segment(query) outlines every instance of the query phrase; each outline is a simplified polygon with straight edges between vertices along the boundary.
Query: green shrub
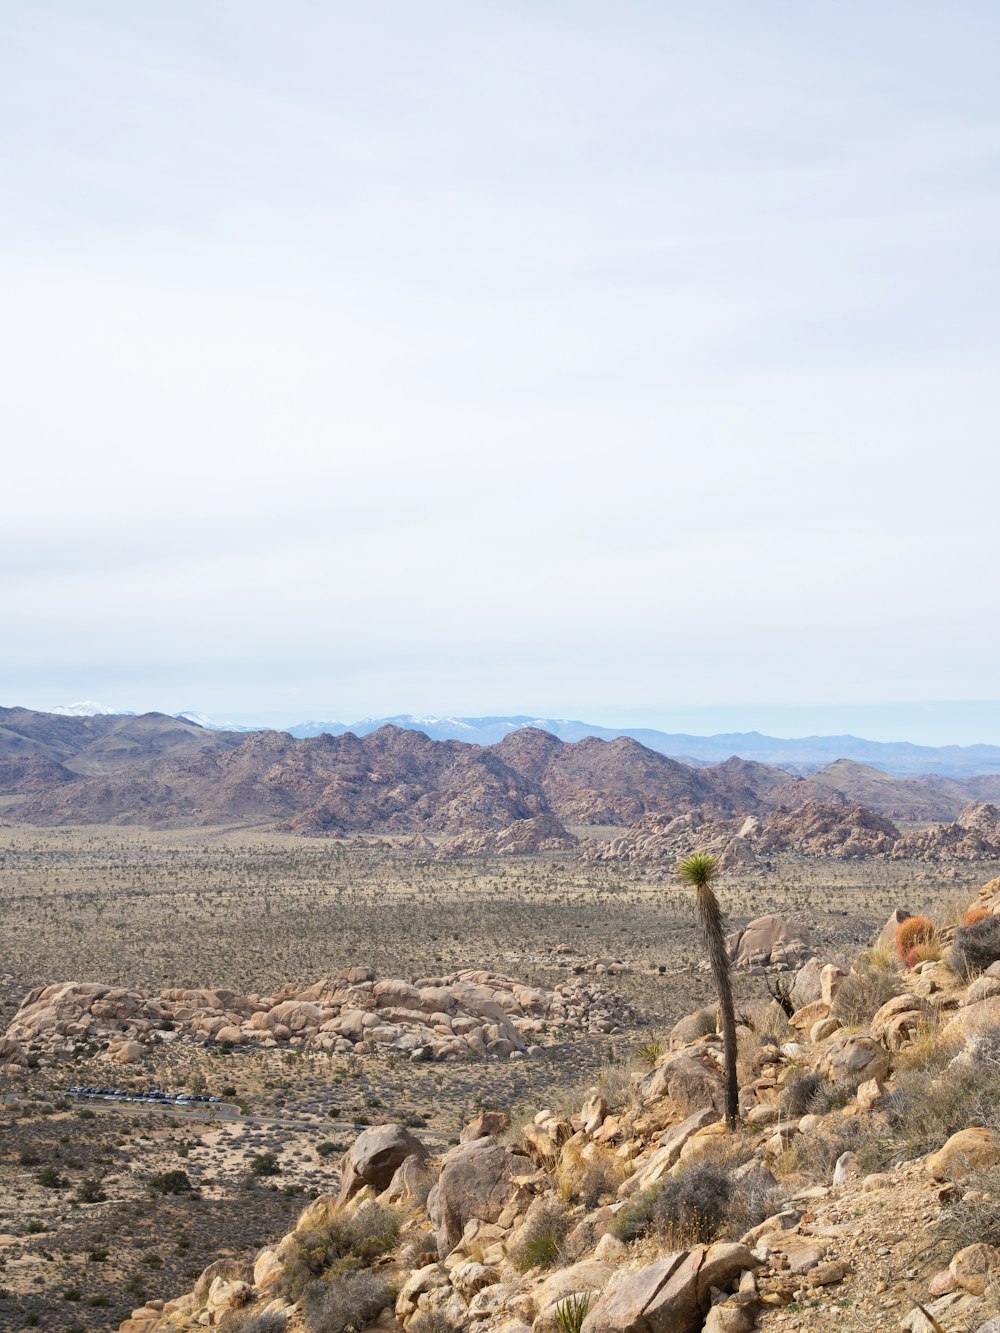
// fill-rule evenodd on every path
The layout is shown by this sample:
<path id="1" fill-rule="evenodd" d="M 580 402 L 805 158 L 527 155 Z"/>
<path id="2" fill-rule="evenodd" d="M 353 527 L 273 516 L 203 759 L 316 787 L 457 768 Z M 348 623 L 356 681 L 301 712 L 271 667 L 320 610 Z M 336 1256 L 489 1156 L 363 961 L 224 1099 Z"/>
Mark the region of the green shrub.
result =
<path id="1" fill-rule="evenodd" d="M 580 1333 L 584 1322 L 591 1306 L 591 1296 L 585 1293 L 577 1295 L 571 1295 L 559 1303 L 556 1308 L 556 1316 L 559 1327 L 561 1333 Z"/>
<path id="2" fill-rule="evenodd" d="M 256 1177 L 268 1177 L 280 1174 L 280 1168 L 277 1155 L 274 1151 L 266 1151 L 250 1159 L 249 1173 Z"/>
<path id="3" fill-rule="evenodd" d="M 159 1193 L 176 1195 L 193 1192 L 193 1186 L 186 1172 L 180 1168 L 153 1175 L 150 1179 L 149 1184 L 151 1189 Z"/>
<path id="4" fill-rule="evenodd" d="M 555 1263 L 561 1252 L 563 1241 L 569 1229 L 570 1221 L 566 1208 L 562 1201 L 553 1197 L 534 1203 L 514 1239 L 510 1248 L 511 1261 L 518 1270 L 524 1272 L 536 1267 L 548 1267 Z"/>
<path id="5" fill-rule="evenodd" d="M 359 1268 L 393 1248 L 398 1239 L 402 1219 L 399 1211 L 371 1201 L 363 1204 L 351 1218 L 333 1220 L 323 1227 L 294 1233 L 294 1248 L 286 1258 L 284 1271 L 279 1286 L 280 1294 L 293 1301 L 299 1298 L 308 1284 L 321 1277 L 330 1278 Z"/>
<path id="6" fill-rule="evenodd" d="M 35 1181 L 44 1188 L 55 1189 L 62 1189 L 67 1187 L 69 1183 L 65 1176 L 60 1175 L 56 1168 L 50 1165 L 44 1167 L 35 1174 Z"/>
<path id="7" fill-rule="evenodd" d="M 107 1197 L 100 1180 L 93 1178 L 86 1178 L 77 1187 L 76 1196 L 79 1201 L 85 1203 L 97 1203 L 105 1201 Z"/>

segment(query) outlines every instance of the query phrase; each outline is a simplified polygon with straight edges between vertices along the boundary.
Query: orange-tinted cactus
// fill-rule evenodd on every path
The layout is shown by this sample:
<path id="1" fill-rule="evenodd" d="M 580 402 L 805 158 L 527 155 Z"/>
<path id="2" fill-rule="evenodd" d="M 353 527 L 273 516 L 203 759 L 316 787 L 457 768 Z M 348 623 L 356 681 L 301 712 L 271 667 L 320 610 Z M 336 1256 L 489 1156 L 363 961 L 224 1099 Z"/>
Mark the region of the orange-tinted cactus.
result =
<path id="1" fill-rule="evenodd" d="M 973 906 L 964 914 L 961 924 L 964 926 L 970 926 L 992 914 L 985 907 L 979 906 Z"/>
<path id="2" fill-rule="evenodd" d="M 927 916 L 911 916 L 902 922 L 898 928 L 896 938 L 897 949 L 900 957 L 905 961 L 908 955 L 916 946 L 929 943 L 935 938 L 936 934 L 934 923 Z"/>

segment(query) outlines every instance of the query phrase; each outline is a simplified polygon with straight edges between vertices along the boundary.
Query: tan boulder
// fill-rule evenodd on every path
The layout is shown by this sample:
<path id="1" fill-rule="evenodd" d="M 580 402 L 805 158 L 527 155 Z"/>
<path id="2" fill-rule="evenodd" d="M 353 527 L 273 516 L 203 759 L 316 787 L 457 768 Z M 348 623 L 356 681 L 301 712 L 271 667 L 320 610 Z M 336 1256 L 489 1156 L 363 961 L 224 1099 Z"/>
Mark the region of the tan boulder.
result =
<path id="1" fill-rule="evenodd" d="M 546 1279 L 535 1295 L 535 1302 L 538 1314 L 531 1326 L 532 1333 L 561 1333 L 560 1308 L 575 1297 L 593 1296 L 604 1288 L 616 1270 L 613 1264 L 590 1257 L 559 1271 Z"/>
<path id="2" fill-rule="evenodd" d="M 978 1127 L 971 1127 L 954 1133 L 940 1149 L 926 1158 L 927 1171 L 937 1180 L 961 1181 L 973 1170 L 996 1165 L 1000 1160 L 1000 1141 L 993 1131 Z"/>
<path id="3" fill-rule="evenodd" d="M 897 907 L 890 916 L 880 932 L 876 942 L 876 948 L 894 959 L 898 959 L 897 937 L 899 926 L 913 915 L 908 910 Z"/>
<path id="4" fill-rule="evenodd" d="M 112 1042 L 108 1049 L 109 1057 L 120 1063 L 135 1063 L 142 1059 L 145 1052 L 143 1047 L 140 1043 L 133 1041 Z"/>
<path id="5" fill-rule="evenodd" d="M 721 1112 L 724 1106 L 723 1074 L 719 1063 L 703 1045 L 668 1054 L 638 1085 L 637 1092 L 643 1100 L 650 1101 L 662 1096 L 668 1096 L 682 1116 L 687 1116 L 702 1108 L 712 1107 Z"/>
<path id="6" fill-rule="evenodd" d="M 823 1061 L 824 1070 L 834 1081 L 856 1087 L 863 1082 L 873 1079 L 882 1082 L 890 1071 L 890 1057 L 885 1048 L 868 1033 L 853 1033 L 842 1030 L 829 1039 Z"/>
<path id="7" fill-rule="evenodd" d="M 662 1136 L 652 1154 L 643 1161 L 637 1162 L 635 1172 L 621 1184 L 618 1192 L 620 1198 L 627 1198 L 653 1184 L 666 1175 L 679 1160 L 683 1149 L 691 1137 L 700 1130 L 718 1120 L 720 1114 L 712 1107 L 703 1107 L 668 1129 Z"/>
<path id="8" fill-rule="evenodd" d="M 609 1109 L 606 1101 L 600 1094 L 596 1094 L 585 1102 L 581 1109 L 580 1116 L 584 1132 L 588 1135 L 593 1135 L 603 1124 L 609 1113 Z"/>
<path id="9" fill-rule="evenodd" d="M 958 1286 L 978 1297 L 985 1293 L 990 1273 L 1000 1267 L 1000 1250 L 989 1244 L 979 1242 L 968 1246 L 957 1252 L 950 1261 L 949 1271 Z"/>
<path id="10" fill-rule="evenodd" d="M 809 1031 L 809 1041 L 815 1044 L 821 1043 L 840 1029 L 842 1025 L 839 1019 L 832 1016 L 818 1020 Z"/>
<path id="11" fill-rule="evenodd" d="M 847 974 L 840 968 L 834 964 L 825 964 L 822 969 L 820 975 L 820 998 L 823 1002 L 832 1007 L 842 984 Z"/>
<path id="12" fill-rule="evenodd" d="M 1000 995 L 983 999 L 966 1005 L 954 1012 L 943 1029 L 942 1036 L 946 1039 L 959 1039 L 980 1031 L 1000 1026 Z"/>
<path id="13" fill-rule="evenodd" d="M 758 1265 L 753 1255 L 742 1245 L 722 1243 L 667 1255 L 655 1263 L 634 1272 L 623 1272 L 600 1294 L 583 1323 L 583 1333 L 697 1333 L 709 1308 L 712 1288 L 724 1290 L 743 1272 Z"/>
<path id="14" fill-rule="evenodd" d="M 495 1137 L 508 1129 L 511 1124 L 511 1118 L 506 1112 L 494 1111 L 487 1111 L 482 1113 L 462 1129 L 460 1136 L 460 1143 L 469 1142 L 482 1137 Z"/>
<path id="15" fill-rule="evenodd" d="M 388 1124 L 364 1130 L 358 1137 L 341 1162 L 341 1188 L 338 1198 L 340 1203 L 346 1202 L 367 1185 L 379 1192 L 389 1186 L 396 1171 L 407 1158 L 415 1157 L 419 1163 L 427 1160 L 428 1152 L 421 1142 L 403 1126 L 396 1124 Z"/>
<path id="16" fill-rule="evenodd" d="M 816 1023 L 830 1016 L 830 1005 L 819 998 L 798 1010 L 789 1018 L 789 1022 L 792 1027 L 801 1032 L 808 1032 Z"/>
<path id="17" fill-rule="evenodd" d="M 5 1071 L 10 1072 L 28 1067 L 28 1056 L 20 1042 L 8 1037 L 0 1037 L 0 1073 Z"/>
<path id="18" fill-rule="evenodd" d="M 445 1257 L 459 1241 L 468 1222 L 474 1219 L 486 1222 L 495 1222 L 518 1189 L 514 1178 L 530 1176 L 534 1170 L 533 1160 L 520 1151 L 502 1147 L 488 1137 L 452 1147 L 441 1159 L 441 1175 L 427 1198 L 427 1212 L 435 1231 L 440 1257 Z"/>

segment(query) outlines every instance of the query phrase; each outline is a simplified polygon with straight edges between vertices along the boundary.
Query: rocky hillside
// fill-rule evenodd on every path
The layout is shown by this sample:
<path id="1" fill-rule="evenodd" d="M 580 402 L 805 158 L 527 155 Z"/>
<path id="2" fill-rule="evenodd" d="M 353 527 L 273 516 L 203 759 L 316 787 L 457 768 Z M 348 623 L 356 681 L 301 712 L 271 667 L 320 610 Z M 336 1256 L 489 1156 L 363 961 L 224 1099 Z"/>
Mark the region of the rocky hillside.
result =
<path id="1" fill-rule="evenodd" d="M 749 870 L 783 853 L 843 858 L 888 855 L 930 860 L 1000 857 L 1000 834 L 994 805 L 974 802 L 953 822 L 903 835 L 889 817 L 843 794 L 859 785 L 908 812 L 940 807 L 940 794 L 924 804 L 899 795 L 908 782 L 842 763 L 808 779 L 738 759 L 698 770 L 656 753 L 628 738 L 565 743 L 549 732 L 522 728 L 492 747 L 431 739 L 418 731 L 386 726 L 360 738 L 350 733 L 299 739 L 275 731 L 233 737 L 149 714 L 142 718 L 51 718 L 54 729 L 41 729 L 60 753 L 79 746 L 62 760 L 32 749 L 0 757 L 0 792 L 17 793 L 16 819 L 41 825 L 101 823 L 160 827 L 261 823 L 302 835 L 344 837 L 393 836 L 398 843 L 443 856 L 501 856 L 553 851 L 576 853 L 587 826 L 628 823 L 627 832 L 581 850 L 599 859 L 670 862 L 700 846 L 721 855 L 726 870 Z M 39 727 L 11 731 L 11 715 L 25 710 L 7 710 L 7 732 L 41 744 Z M 70 768 L 112 764 L 118 768 L 87 776 Z"/>
<path id="2" fill-rule="evenodd" d="M 298 740 L 278 732 L 255 733 L 236 746 L 174 762 L 168 759 L 96 778 L 75 778 L 29 796 L 18 808 L 18 819 L 41 824 L 122 823 L 163 826 L 265 821 L 302 834 L 440 833 L 453 838 L 508 829 L 521 821 L 537 821 L 507 840 L 515 851 L 574 845 L 564 825 L 618 822 L 647 814 L 703 809 L 722 815 L 765 809 L 812 789 L 807 781 L 737 760 L 710 769 L 691 769 L 627 739 L 603 741 L 591 738 L 569 745 L 544 732 L 523 729 L 491 748 L 431 739 L 419 732 L 388 726 L 360 738 L 350 733 Z"/>
<path id="3" fill-rule="evenodd" d="M 504 1113 L 484 1111 L 439 1155 L 401 1124 L 365 1128 L 330 1174 L 328 1191 L 309 1202 L 293 1229 L 258 1252 L 221 1257 L 183 1294 L 169 1293 L 134 1310 L 120 1333 L 192 1333 L 208 1325 L 230 1333 L 348 1333 L 348 1329 L 442 1333 L 737 1333 L 797 1328 L 826 1333 L 852 1326 L 909 1333 L 997 1333 L 1000 1308 L 1000 879 L 986 885 L 956 931 L 899 909 L 849 971 L 810 957 L 782 990 L 741 1010 L 738 1032 L 739 1117 L 729 1133 L 722 1120 L 724 1052 L 711 1007 L 681 1019 L 627 1081 L 608 1080 L 583 1092 L 573 1107 L 544 1109 L 516 1128 Z"/>
<path id="4" fill-rule="evenodd" d="M 839 859 L 883 857 L 906 860 L 992 860 L 1000 858 L 1000 810 L 993 805 L 975 802 L 966 807 L 957 820 L 904 834 L 893 822 L 863 806 L 810 800 L 798 807 L 778 809 L 763 817 L 749 816 L 742 820 L 720 819 L 696 810 L 677 817 L 645 816 L 622 834 L 589 846 L 585 854 L 593 859 L 659 863 L 672 867 L 679 859 L 698 849 L 718 855 L 722 869 L 735 874 L 765 867 L 770 857 L 788 854 Z"/>
<path id="5" fill-rule="evenodd" d="M 954 819 L 973 801 L 1000 801 L 1000 776 L 994 774 L 958 779 L 936 776 L 913 778 L 899 777 L 848 759 L 840 759 L 811 775 L 818 799 L 840 799 L 869 808 L 895 821 L 920 823 L 934 821 L 946 822 Z"/>
<path id="6" fill-rule="evenodd" d="M 150 765 L 167 757 L 175 761 L 209 752 L 220 752 L 236 747 L 244 738 L 241 734 L 207 730 L 191 722 L 158 713 L 131 715 L 64 716 L 19 708 L 0 708 L 0 773 L 4 778 L 4 791 L 33 790 L 38 786 L 65 782 L 65 774 L 102 775 Z M 13 761 L 23 762 L 33 758 L 50 762 L 34 770 L 35 787 L 18 785 Z"/>

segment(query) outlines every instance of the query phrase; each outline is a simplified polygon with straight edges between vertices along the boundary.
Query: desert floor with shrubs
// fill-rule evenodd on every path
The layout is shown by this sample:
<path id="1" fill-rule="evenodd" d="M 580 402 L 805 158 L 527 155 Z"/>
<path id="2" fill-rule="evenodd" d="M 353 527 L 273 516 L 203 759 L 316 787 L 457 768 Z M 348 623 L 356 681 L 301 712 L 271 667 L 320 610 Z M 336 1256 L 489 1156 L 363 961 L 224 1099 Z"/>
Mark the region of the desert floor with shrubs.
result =
<path id="1" fill-rule="evenodd" d="M 385 1051 L 367 1056 L 306 1056 L 294 1050 L 232 1051 L 177 1043 L 99 1078 L 123 1086 L 205 1090 L 242 1107 L 240 1123 L 183 1122 L 117 1109 L 84 1115 L 59 1096 L 68 1083 L 89 1082 L 88 1063 L 30 1070 L 5 1080 L 3 1091 L 19 1100 L 0 1111 L 0 1333 L 26 1328 L 109 1330 L 145 1295 L 184 1290 L 207 1262 L 226 1254 L 249 1253 L 285 1230 L 308 1196 L 331 1188 L 333 1164 L 360 1127 L 391 1119 L 409 1123 L 433 1149 L 442 1147 L 482 1108 L 509 1110 L 518 1124 L 540 1106 L 575 1108 L 586 1088 L 598 1082 L 613 1105 L 636 1064 L 652 1061 L 675 1020 L 713 998 L 690 894 L 664 872 L 558 857 L 448 862 L 378 846 L 353 848 L 246 830 L 151 833 L 119 829 L 39 829 L 0 825 L 0 1031 L 28 989 L 59 980 L 89 980 L 146 987 L 220 985 L 257 990 L 310 981 L 348 965 L 371 965 L 379 976 L 413 977 L 485 965 L 548 988 L 610 955 L 627 965 L 623 975 L 601 977 L 644 1011 L 648 1021 L 629 1033 L 575 1038 L 524 1061 L 416 1064 Z M 780 860 L 769 873 L 720 881 L 720 893 L 732 926 L 769 911 L 803 918 L 823 959 L 850 961 L 899 904 L 948 920 L 998 868 L 984 863 L 955 866 Z M 642 1201 L 633 1225 L 692 1232 L 708 1224 L 701 1211 L 736 1207 L 707 1173 L 693 1215 L 667 1195 Z M 556 1222 L 541 1226 L 525 1262 L 539 1262 L 564 1243 Z M 596 1170 L 572 1183 L 573 1197 L 594 1198 L 615 1185 Z M 150 1181 L 184 1170 L 193 1191 L 161 1192 Z M 904 1097 L 893 1132 L 897 1152 L 913 1132 Z M 767 996 L 762 978 L 739 978 L 738 1000 Z M 273 1152 L 277 1170 L 255 1174 L 252 1162 Z M 823 1088 L 802 1089 L 801 1104 L 822 1103 Z M 333 1315 L 316 1305 L 316 1323 Z"/>

